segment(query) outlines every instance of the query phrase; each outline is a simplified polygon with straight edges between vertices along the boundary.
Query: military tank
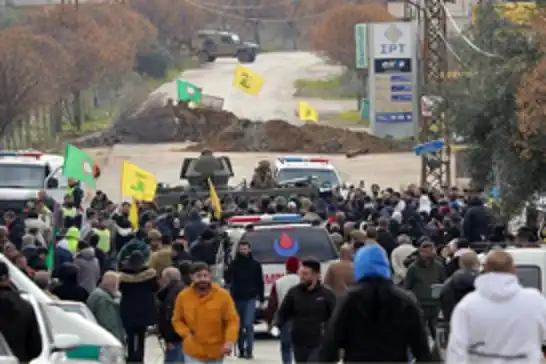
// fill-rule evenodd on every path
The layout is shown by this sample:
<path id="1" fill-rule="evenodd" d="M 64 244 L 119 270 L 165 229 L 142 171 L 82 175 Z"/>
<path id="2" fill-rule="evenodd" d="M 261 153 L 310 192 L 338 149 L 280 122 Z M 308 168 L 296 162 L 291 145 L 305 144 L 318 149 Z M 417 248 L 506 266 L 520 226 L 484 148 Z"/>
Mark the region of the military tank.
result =
<path id="1" fill-rule="evenodd" d="M 210 195 L 209 180 L 212 182 L 219 197 L 229 195 L 233 198 L 241 197 L 248 198 L 264 196 L 280 196 L 289 197 L 294 195 L 315 198 L 319 196 L 320 189 L 313 180 L 308 178 L 288 181 L 282 183 L 273 188 L 262 189 L 250 187 L 245 178 L 238 185 L 229 185 L 230 181 L 234 176 L 231 160 L 225 156 L 215 156 L 209 154 L 194 158 L 184 158 L 180 173 L 180 179 L 186 183 L 175 186 L 171 186 L 159 183 L 157 189 L 155 201 L 158 207 L 181 205 L 193 200 L 206 198 Z"/>

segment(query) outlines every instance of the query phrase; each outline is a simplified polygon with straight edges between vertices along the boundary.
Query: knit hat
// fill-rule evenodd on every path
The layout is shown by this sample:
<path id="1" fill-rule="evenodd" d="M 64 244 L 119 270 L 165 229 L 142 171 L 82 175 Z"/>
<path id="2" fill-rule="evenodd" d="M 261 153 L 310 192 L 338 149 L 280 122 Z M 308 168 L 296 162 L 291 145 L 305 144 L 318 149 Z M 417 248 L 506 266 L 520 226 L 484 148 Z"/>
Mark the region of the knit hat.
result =
<path id="1" fill-rule="evenodd" d="M 289 256 L 285 263 L 285 265 L 287 273 L 296 274 L 299 268 L 300 262 L 298 258 L 294 256 Z"/>
<path id="2" fill-rule="evenodd" d="M 384 279 L 391 279 L 391 268 L 386 254 L 383 248 L 377 244 L 369 244 L 357 251 L 354 260 L 354 274 L 355 280 L 359 281 L 365 278 L 372 277 L 380 277 Z"/>

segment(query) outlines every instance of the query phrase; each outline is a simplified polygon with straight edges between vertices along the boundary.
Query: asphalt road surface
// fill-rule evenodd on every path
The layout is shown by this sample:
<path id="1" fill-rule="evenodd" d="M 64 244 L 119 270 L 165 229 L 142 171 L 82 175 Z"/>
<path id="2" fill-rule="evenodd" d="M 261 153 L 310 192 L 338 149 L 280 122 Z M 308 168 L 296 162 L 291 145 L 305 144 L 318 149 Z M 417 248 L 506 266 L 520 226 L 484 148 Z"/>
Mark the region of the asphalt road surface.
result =
<path id="1" fill-rule="evenodd" d="M 173 185 L 180 184 L 179 175 L 184 157 L 196 157 L 199 153 L 179 151 L 188 144 L 179 143 L 177 144 L 138 145 L 117 145 L 108 156 L 105 149 L 91 149 L 87 150 L 93 155 L 97 155 L 97 162 L 102 168 L 103 172 L 97 184 L 98 188 L 106 192 L 113 201 L 123 200 L 120 194 L 121 165 L 123 160 L 129 161 L 154 174 L 158 181 Z M 357 183 L 363 179 L 368 187 L 375 183 L 385 187 L 391 187 L 397 189 L 402 185 L 419 182 L 420 159 L 411 153 L 395 153 L 393 154 L 385 154 L 363 155 L 349 160 L 343 155 L 308 155 L 318 157 L 327 157 L 330 161 L 340 172 L 342 178 L 348 183 Z M 244 178 L 250 181 L 254 169 L 258 160 L 265 159 L 271 160 L 287 154 L 271 153 L 222 153 L 218 152 L 217 155 L 224 155 L 230 157 L 235 174 L 234 183 L 240 182 Z"/>
<path id="2" fill-rule="evenodd" d="M 257 339 L 255 342 L 254 355 L 254 359 L 250 361 L 248 360 L 240 359 L 234 356 L 227 357 L 224 363 L 232 363 L 236 362 L 241 363 L 256 363 L 281 364 L 279 344 L 278 340 L 268 339 Z M 159 345 L 156 337 L 149 337 L 147 340 L 145 350 L 145 364 L 163 364 L 163 352 Z"/>
<path id="3" fill-rule="evenodd" d="M 204 93 L 223 98 L 225 99 L 224 109 L 231 111 L 241 118 L 257 120 L 283 119 L 297 125 L 302 123 L 295 115 L 299 99 L 293 99 L 294 89 L 293 84 L 298 79 L 320 79 L 334 76 L 342 71 L 340 67 L 325 64 L 323 60 L 308 52 L 273 52 L 259 55 L 254 63 L 243 65 L 262 75 L 264 79 L 263 87 L 259 95 L 248 95 L 232 87 L 235 68 L 238 63 L 236 59 L 226 58 L 221 58 L 198 69 L 189 70 L 181 74 L 179 78 L 202 88 Z M 328 100 L 306 99 L 312 103 L 319 113 L 333 113 L 355 109 L 355 100 Z M 166 98 L 176 98 L 176 80 L 161 86 L 155 93 L 162 94 Z"/>

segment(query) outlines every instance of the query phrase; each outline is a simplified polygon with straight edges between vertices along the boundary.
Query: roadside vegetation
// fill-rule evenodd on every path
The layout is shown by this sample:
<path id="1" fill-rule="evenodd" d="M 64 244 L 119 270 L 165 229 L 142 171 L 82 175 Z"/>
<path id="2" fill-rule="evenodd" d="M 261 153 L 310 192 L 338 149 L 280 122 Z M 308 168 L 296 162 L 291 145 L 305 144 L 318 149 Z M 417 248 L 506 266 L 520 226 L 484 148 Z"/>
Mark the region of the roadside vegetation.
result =
<path id="1" fill-rule="evenodd" d="M 344 84 L 343 76 L 339 75 L 331 78 L 323 79 L 299 79 L 294 82 L 295 96 L 309 97 L 325 99 L 353 99 L 356 97 L 356 93 L 350 89 L 350 84 Z"/>
<path id="2" fill-rule="evenodd" d="M 47 148 L 57 145 L 60 140 L 108 127 L 119 114 L 139 105 L 151 91 L 163 83 L 174 79 L 180 72 L 196 65 L 189 55 L 187 46 L 196 29 L 202 27 L 207 18 L 199 11 L 181 2 L 157 0 L 152 8 L 147 1 L 134 0 L 130 5 L 118 4 L 81 4 L 77 10 L 73 5 L 54 5 L 41 8 L 30 8 L 7 6 L 0 14 L 0 109 L 2 113 L 0 120 L 0 148 Z M 182 13 L 187 19 L 183 26 L 178 25 Z"/>
<path id="3" fill-rule="evenodd" d="M 533 18 L 524 22 L 511 20 L 493 10 L 493 4 L 485 2 L 478 6 L 475 24 L 471 27 L 469 37 L 482 52 L 478 52 L 467 45 L 453 47 L 459 59 L 465 62 L 461 66 L 464 70 L 460 77 L 449 81 L 448 87 L 444 87 L 443 96 L 448 100 L 446 110 L 437 110 L 446 114 L 449 127 L 468 146 L 466 158 L 472 185 L 486 189 L 495 186 L 500 190 L 500 206 L 507 217 L 515 213 L 527 203 L 535 203 L 537 198 L 546 194 L 546 107 L 543 101 L 546 85 L 546 9 L 541 8 Z M 424 90 L 429 94 L 441 94 L 440 90 Z"/>
<path id="4" fill-rule="evenodd" d="M 332 63 L 343 66 L 346 72 L 334 78 L 323 80 L 298 80 L 295 85 L 297 96 L 316 97 L 326 99 L 341 99 L 354 98 L 358 100 L 367 96 L 364 87 L 367 77 L 367 70 L 357 70 L 355 62 L 356 58 L 354 40 L 354 28 L 356 24 L 362 23 L 394 21 L 395 19 L 389 12 L 386 6 L 380 3 L 359 4 L 345 3 L 328 12 L 315 23 L 310 32 L 311 48 Z"/>

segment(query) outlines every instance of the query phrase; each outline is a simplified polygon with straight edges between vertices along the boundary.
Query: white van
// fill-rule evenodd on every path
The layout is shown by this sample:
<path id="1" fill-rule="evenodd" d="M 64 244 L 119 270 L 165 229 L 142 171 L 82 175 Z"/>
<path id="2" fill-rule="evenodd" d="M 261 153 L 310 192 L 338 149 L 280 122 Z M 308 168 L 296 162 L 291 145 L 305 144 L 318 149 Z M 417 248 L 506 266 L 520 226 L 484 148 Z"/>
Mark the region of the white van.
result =
<path id="1" fill-rule="evenodd" d="M 29 295 L 40 304 L 51 326 L 50 329 L 54 336 L 59 334 L 75 336 L 79 337 L 79 344 L 76 348 L 68 350 L 65 353 L 69 363 L 89 363 L 120 364 L 125 363 L 125 350 L 122 344 L 114 336 L 97 324 L 87 319 L 78 313 L 67 312 L 45 293 L 29 278 L 16 267 L 2 254 L 0 254 L 0 261 L 5 262 L 8 266 L 10 271 L 11 281 L 16 288 L 21 292 Z M 44 363 L 42 360 L 35 363 Z M 65 341 L 66 336 L 60 341 Z"/>
<path id="2" fill-rule="evenodd" d="M 539 247 L 541 248 L 509 248 L 505 249 L 513 258 L 516 269 L 516 274 L 522 286 L 535 288 L 541 291 L 544 296 L 546 296 L 546 248 Z"/>

